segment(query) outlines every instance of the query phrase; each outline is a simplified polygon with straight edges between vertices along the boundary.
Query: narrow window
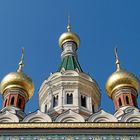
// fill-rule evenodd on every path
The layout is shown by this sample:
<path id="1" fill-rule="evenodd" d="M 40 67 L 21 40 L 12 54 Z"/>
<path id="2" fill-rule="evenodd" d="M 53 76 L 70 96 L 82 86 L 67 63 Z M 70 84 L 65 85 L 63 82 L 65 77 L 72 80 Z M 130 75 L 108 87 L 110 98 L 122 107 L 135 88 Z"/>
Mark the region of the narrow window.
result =
<path id="1" fill-rule="evenodd" d="M 92 113 L 94 113 L 94 105 L 92 105 Z"/>
<path id="2" fill-rule="evenodd" d="M 129 99 L 127 95 L 126 98 L 126 104 L 129 104 Z"/>
<path id="3" fill-rule="evenodd" d="M 14 105 L 14 102 L 15 98 L 13 96 L 11 100 L 11 105 Z"/>
<path id="4" fill-rule="evenodd" d="M 47 105 L 45 105 L 45 114 L 47 111 Z"/>
<path id="5" fill-rule="evenodd" d="M 122 102 L 120 97 L 118 101 L 119 103 L 120 108 L 122 106 Z"/>
<path id="6" fill-rule="evenodd" d="M 4 105 L 5 108 L 7 104 L 7 98 Z"/>
<path id="7" fill-rule="evenodd" d="M 86 97 L 82 95 L 81 96 L 81 106 L 86 107 Z"/>
<path id="8" fill-rule="evenodd" d="M 22 102 L 21 97 L 18 101 L 18 107 L 21 108 Z"/>
<path id="9" fill-rule="evenodd" d="M 67 94 L 67 104 L 73 104 L 73 94 Z"/>
<path id="10" fill-rule="evenodd" d="M 53 107 L 56 107 L 58 104 L 58 94 L 57 96 L 53 96 Z"/>

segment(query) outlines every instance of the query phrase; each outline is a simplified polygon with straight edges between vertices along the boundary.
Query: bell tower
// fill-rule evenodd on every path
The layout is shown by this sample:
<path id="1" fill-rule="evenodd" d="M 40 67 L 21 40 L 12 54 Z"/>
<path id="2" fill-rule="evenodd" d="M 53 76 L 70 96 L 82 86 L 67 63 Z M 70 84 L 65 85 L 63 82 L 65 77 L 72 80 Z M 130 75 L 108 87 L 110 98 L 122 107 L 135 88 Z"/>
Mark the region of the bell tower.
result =
<path id="1" fill-rule="evenodd" d="M 95 80 L 93 80 L 90 76 L 83 72 L 78 60 L 77 51 L 78 48 L 80 43 L 80 39 L 77 34 L 71 31 L 70 21 L 69 17 L 68 20 L 67 32 L 62 33 L 62 34 L 59 39 L 59 45 L 62 50 L 61 57 L 61 63 L 59 67 L 57 72 L 50 75 L 49 78 L 44 81 L 41 86 L 39 92 L 39 103 L 40 109 L 42 112 L 46 112 L 48 114 L 55 120 L 58 115 L 65 113 L 63 112 L 69 111 L 69 115 L 73 112 L 77 113 L 79 116 L 79 114 L 85 119 L 71 119 L 74 117 L 69 117 L 69 119 L 64 120 L 67 121 L 81 121 L 86 120 L 91 114 L 97 111 L 98 111 L 98 107 L 100 106 L 100 90 Z"/>

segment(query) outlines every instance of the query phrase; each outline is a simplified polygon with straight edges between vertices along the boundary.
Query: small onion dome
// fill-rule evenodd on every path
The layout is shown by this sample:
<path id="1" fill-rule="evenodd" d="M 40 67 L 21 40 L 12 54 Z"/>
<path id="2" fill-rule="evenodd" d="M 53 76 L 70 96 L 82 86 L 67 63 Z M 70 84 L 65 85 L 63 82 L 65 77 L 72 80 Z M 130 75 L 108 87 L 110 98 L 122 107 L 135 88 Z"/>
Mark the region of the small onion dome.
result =
<path id="1" fill-rule="evenodd" d="M 26 91 L 27 95 L 29 99 L 32 97 L 34 90 L 34 85 L 32 81 L 29 76 L 28 77 L 25 73 L 19 72 L 12 72 L 10 73 L 3 78 L 1 82 L 1 92 L 3 95 L 5 91 L 10 88 L 20 88 Z"/>
<path id="2" fill-rule="evenodd" d="M 109 97 L 112 98 L 112 96 L 115 90 L 125 87 L 131 87 L 137 91 L 137 94 L 140 88 L 139 81 L 139 79 L 132 73 L 128 72 L 125 70 L 121 69 L 120 64 L 120 63 L 117 52 L 117 48 L 115 48 L 115 52 L 116 62 L 117 69 L 116 72 L 113 73 L 108 79 L 106 83 L 106 91 Z"/>
<path id="3" fill-rule="evenodd" d="M 121 70 L 114 72 L 108 79 L 106 83 L 106 91 L 109 97 L 112 98 L 112 96 L 114 91 L 123 87 L 130 87 L 134 88 L 138 93 L 140 87 L 139 86 L 139 80 L 134 74 L 121 69 Z"/>
<path id="4" fill-rule="evenodd" d="M 79 46 L 80 42 L 80 39 L 77 34 L 76 34 L 72 32 L 71 31 L 70 23 L 70 19 L 68 16 L 68 21 L 67 32 L 64 33 L 60 36 L 59 41 L 59 46 L 62 47 L 64 43 L 71 41 L 75 43 L 77 44 L 75 45 Z"/>
<path id="5" fill-rule="evenodd" d="M 74 34 L 76 33 L 70 32 L 66 32 L 62 34 L 59 39 L 59 45 L 61 48 L 63 44 L 67 42 L 71 41 L 75 43 L 76 43 L 77 46 L 79 46 L 80 42 L 80 40 L 78 36 L 79 35 Z"/>
<path id="6" fill-rule="evenodd" d="M 23 59 L 24 61 L 24 47 L 22 50 L 22 54 L 21 59 L 19 63 L 19 68 L 18 66 L 17 72 L 12 72 L 8 74 L 2 79 L 0 87 L 1 93 L 2 94 L 4 94 L 7 89 L 14 88 L 20 88 L 26 91 L 27 95 L 27 97 L 26 95 L 27 99 L 30 99 L 32 97 L 34 90 L 34 85 L 30 77 L 21 71 L 23 71 L 24 64 Z"/>

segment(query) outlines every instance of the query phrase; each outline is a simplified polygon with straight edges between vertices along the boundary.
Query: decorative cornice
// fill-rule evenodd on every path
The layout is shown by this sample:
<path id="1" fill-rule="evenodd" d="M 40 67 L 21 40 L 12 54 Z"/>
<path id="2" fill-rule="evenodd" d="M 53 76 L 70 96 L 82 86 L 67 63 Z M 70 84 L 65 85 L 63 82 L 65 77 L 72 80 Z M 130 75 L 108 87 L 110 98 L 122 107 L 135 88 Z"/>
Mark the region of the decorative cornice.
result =
<path id="1" fill-rule="evenodd" d="M 0 124 L 0 129 L 14 129 L 19 128 L 17 129 L 23 128 L 34 129 L 38 128 L 41 129 L 45 128 L 43 129 L 76 129 L 74 128 L 83 129 L 96 129 L 100 128 L 101 129 L 110 128 L 110 129 L 114 128 L 114 129 L 118 128 L 123 129 L 123 128 L 128 129 L 136 128 L 139 129 L 140 127 L 140 123 L 117 123 L 119 122 L 115 123 L 56 123 L 52 122 L 54 123 L 6 123 Z"/>

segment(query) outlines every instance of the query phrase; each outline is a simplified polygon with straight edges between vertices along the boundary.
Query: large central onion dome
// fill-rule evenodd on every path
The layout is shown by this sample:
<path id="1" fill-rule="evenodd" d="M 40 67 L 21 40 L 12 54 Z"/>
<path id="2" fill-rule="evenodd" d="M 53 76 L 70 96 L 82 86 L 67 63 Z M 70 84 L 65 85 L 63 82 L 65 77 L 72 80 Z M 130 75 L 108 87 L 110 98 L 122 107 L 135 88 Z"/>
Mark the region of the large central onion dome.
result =
<path id="1" fill-rule="evenodd" d="M 68 31 L 62 34 L 59 39 L 59 46 L 62 47 L 64 43 L 69 42 L 67 41 L 72 41 L 73 42 L 77 44 L 75 45 L 79 46 L 80 43 L 80 39 L 77 34 L 76 34 L 72 32 L 71 33 L 70 20 L 68 20 L 68 24 L 67 29 Z"/>
<path id="2" fill-rule="evenodd" d="M 34 91 L 34 85 L 30 77 L 24 73 L 22 71 L 24 65 L 23 62 L 23 54 L 21 60 L 22 61 L 20 61 L 18 70 L 16 71 L 18 72 L 12 72 L 8 74 L 2 79 L 1 84 L 1 94 L 4 94 L 7 89 L 14 88 L 20 88 L 26 91 L 28 98 L 29 100 L 32 96 Z"/>
<path id="3" fill-rule="evenodd" d="M 106 83 L 106 91 L 109 97 L 112 98 L 112 96 L 115 90 L 119 89 L 123 87 L 131 87 L 137 91 L 136 93 L 138 93 L 140 87 L 139 84 L 139 80 L 133 73 L 127 72 L 127 71 L 120 68 L 120 64 L 117 53 L 115 50 L 116 54 L 115 52 L 116 56 L 116 60 L 117 70 L 112 74 L 111 75 L 108 79 Z"/>

